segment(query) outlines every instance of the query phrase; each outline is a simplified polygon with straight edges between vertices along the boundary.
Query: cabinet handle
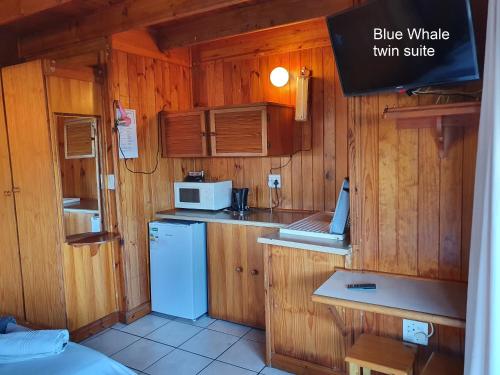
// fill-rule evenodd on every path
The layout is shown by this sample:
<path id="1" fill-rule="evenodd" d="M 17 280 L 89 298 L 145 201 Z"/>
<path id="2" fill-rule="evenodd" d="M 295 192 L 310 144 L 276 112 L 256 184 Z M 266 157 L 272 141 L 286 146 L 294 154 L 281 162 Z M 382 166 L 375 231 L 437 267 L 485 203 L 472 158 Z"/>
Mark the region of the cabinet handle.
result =
<path id="1" fill-rule="evenodd" d="M 254 269 L 254 270 L 251 271 L 251 275 L 255 275 L 254 276 L 259 274 L 259 271 Z"/>
<path id="2" fill-rule="evenodd" d="M 12 192 L 15 193 L 19 193 L 21 191 L 19 187 L 13 187 Z"/>
<path id="3" fill-rule="evenodd" d="M 6 190 L 8 191 L 5 191 L 3 192 L 4 196 L 8 197 L 12 196 L 12 191 Z"/>
<path id="4" fill-rule="evenodd" d="M 236 266 L 235 271 L 241 273 L 243 270 L 243 268 L 241 267 L 237 267 Z"/>

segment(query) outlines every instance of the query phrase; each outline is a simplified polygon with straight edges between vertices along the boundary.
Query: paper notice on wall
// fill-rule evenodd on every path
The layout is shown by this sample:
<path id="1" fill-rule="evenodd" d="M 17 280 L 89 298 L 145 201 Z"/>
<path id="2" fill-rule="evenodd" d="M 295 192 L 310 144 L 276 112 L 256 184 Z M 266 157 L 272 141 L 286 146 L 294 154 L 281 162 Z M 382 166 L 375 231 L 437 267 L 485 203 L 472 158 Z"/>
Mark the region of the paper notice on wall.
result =
<path id="1" fill-rule="evenodd" d="M 136 117 L 136 111 L 132 109 L 125 109 L 127 116 L 131 119 L 131 123 L 127 126 L 123 125 L 118 125 L 119 139 L 119 159 L 127 159 L 138 158 L 137 126 Z M 120 113 L 117 108 L 116 118 L 120 119 Z"/>

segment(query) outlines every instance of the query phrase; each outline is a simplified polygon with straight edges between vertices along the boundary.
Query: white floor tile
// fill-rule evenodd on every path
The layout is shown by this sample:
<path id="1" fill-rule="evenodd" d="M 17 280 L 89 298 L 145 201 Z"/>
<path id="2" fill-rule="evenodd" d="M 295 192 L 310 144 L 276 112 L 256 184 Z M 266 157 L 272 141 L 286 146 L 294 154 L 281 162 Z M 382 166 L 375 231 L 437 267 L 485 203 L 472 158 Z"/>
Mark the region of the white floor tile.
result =
<path id="1" fill-rule="evenodd" d="M 214 361 L 206 368 L 199 375 L 254 375 L 258 373 L 251 371 L 237 367 L 217 361 Z"/>
<path id="2" fill-rule="evenodd" d="M 241 325 L 230 322 L 219 320 L 212 324 L 208 327 L 209 329 L 240 337 L 241 337 L 251 330 L 251 328 L 246 326 Z"/>
<path id="3" fill-rule="evenodd" d="M 237 337 L 219 332 L 208 330 L 204 330 L 183 344 L 180 348 L 195 353 L 214 359 L 221 355 L 226 350 L 238 340 Z"/>
<path id="4" fill-rule="evenodd" d="M 261 372 L 260 374 L 267 375 L 294 375 L 294 374 L 281 370 L 269 367 L 265 367 Z"/>
<path id="5" fill-rule="evenodd" d="M 217 359 L 217 360 L 258 372 L 264 368 L 265 364 L 264 360 L 265 352 L 265 344 L 258 342 L 243 339 L 239 341 Z"/>
<path id="6" fill-rule="evenodd" d="M 166 324 L 170 322 L 170 320 L 165 318 L 152 315 L 147 315 L 142 318 L 124 327 L 118 329 L 124 332 L 130 333 L 139 336 L 143 337 L 155 330 Z"/>
<path id="7" fill-rule="evenodd" d="M 134 342 L 140 339 L 139 337 L 130 334 L 115 330 L 111 329 L 101 335 L 95 336 L 89 339 L 81 344 L 94 349 L 106 355 L 110 356 L 114 354 L 123 349 Z"/>
<path id="8" fill-rule="evenodd" d="M 265 343 L 266 338 L 265 335 L 265 331 L 257 329 L 251 329 L 243 338 L 248 340 L 255 341 L 263 343 Z"/>
<path id="9" fill-rule="evenodd" d="M 207 358 L 190 353 L 177 349 L 176 349 L 145 370 L 144 372 L 151 375 L 194 375 L 198 373 L 209 364 L 210 364 L 211 360 Z"/>
<path id="10" fill-rule="evenodd" d="M 173 321 L 152 332 L 146 338 L 156 341 L 169 345 L 176 347 L 182 344 L 202 330 L 202 328 L 197 327 L 190 325 L 185 324 Z"/>
<path id="11" fill-rule="evenodd" d="M 141 339 L 112 356 L 112 358 L 123 364 L 136 370 L 142 371 L 175 349 L 173 347 L 158 343 L 145 339 Z"/>
<path id="12" fill-rule="evenodd" d="M 210 318 L 211 317 L 205 315 L 201 317 L 196 320 L 192 320 L 181 318 L 177 318 L 176 321 L 186 324 L 193 325 L 200 327 L 206 328 L 207 327 L 211 324 L 215 322 L 217 320 Z"/>

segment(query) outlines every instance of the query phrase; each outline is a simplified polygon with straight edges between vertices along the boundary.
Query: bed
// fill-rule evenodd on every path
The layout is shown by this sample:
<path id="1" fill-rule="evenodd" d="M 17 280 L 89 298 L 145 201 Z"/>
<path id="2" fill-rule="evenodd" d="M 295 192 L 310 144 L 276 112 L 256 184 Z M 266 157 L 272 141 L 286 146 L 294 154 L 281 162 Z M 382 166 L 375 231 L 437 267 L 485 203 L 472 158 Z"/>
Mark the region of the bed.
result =
<path id="1" fill-rule="evenodd" d="M 71 342 L 69 342 L 65 350 L 61 354 L 49 357 L 30 360 L 21 362 L 5 364 L 0 364 L 0 375 L 14 374 L 19 375 L 30 375 L 34 374 L 41 375 L 45 374 L 49 375 L 93 375 L 97 374 L 102 375 L 134 375 L 135 372 L 110 358 L 90 348 Z M 9 324 L 6 332 L 13 332 L 27 329 L 18 325 Z"/>

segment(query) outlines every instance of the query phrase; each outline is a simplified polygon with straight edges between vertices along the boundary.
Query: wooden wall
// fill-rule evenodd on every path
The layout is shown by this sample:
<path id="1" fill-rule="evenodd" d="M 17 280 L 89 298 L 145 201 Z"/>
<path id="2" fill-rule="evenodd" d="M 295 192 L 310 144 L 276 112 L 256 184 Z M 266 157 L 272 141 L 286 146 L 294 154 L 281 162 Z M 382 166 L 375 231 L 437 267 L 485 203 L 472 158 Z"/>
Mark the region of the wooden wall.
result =
<path id="1" fill-rule="evenodd" d="M 139 158 L 128 161 L 126 166 L 123 160 L 119 160 L 119 190 L 117 190 L 118 213 L 120 220 L 119 229 L 124 239 L 125 291 L 126 298 L 125 307 L 127 312 L 150 302 L 149 281 L 148 222 L 154 219 L 154 213 L 159 210 L 173 207 L 171 194 L 172 182 L 181 179 L 186 172 L 194 168 L 194 161 L 187 159 L 161 159 L 158 154 L 158 138 L 157 115 L 162 109 L 187 110 L 192 106 L 191 93 L 191 71 L 189 66 L 176 64 L 160 59 L 135 55 L 130 53 L 114 50 L 112 54 L 109 69 L 110 92 L 112 99 L 121 101 L 124 106 L 137 110 L 137 123 Z M 157 170 L 152 174 L 145 174 L 139 172 L 151 172 L 156 165 L 157 155 L 159 159 Z M 131 173 L 127 168 L 131 170 L 139 173 Z"/>
<path id="2" fill-rule="evenodd" d="M 267 185 L 267 175 L 271 172 L 282 175 L 281 208 L 294 209 L 334 210 L 337 194 L 343 179 L 348 176 L 347 142 L 347 99 L 343 97 L 325 25 L 322 20 L 305 24 L 251 34 L 251 38 L 247 36 L 237 37 L 200 46 L 194 50 L 193 86 L 194 106 L 214 106 L 268 101 L 295 105 L 296 80 L 301 68 L 305 66 L 312 71 L 310 117 L 308 122 L 302 124 L 304 135 L 303 142 L 307 150 L 294 154 L 291 160 L 289 156 L 269 158 L 212 158 L 196 160 L 195 168 L 205 170 L 210 177 L 217 179 L 232 179 L 235 187 L 250 187 L 249 204 L 254 207 L 269 207 L 269 191 Z M 277 66 L 284 66 L 290 73 L 290 83 L 282 88 L 273 87 L 269 79 L 270 72 Z"/>
<path id="3" fill-rule="evenodd" d="M 435 103 L 436 97 L 409 98 L 402 95 L 380 95 L 353 100 L 352 149 L 351 180 L 355 194 L 353 198 L 353 244 L 354 248 L 353 267 L 361 269 L 449 280 L 467 281 L 475 166 L 475 158 L 477 147 L 477 128 L 458 129 L 447 129 L 450 142 L 447 157 L 440 159 L 436 142 L 436 135 L 434 129 L 417 129 L 397 130 L 394 121 L 383 120 L 380 115 L 386 106 L 408 106 Z M 440 326 L 430 341 L 430 347 L 439 347 L 442 351 L 463 352 L 464 330 Z M 402 336 L 402 320 L 366 313 L 363 322 L 363 330 L 389 335 Z"/>

